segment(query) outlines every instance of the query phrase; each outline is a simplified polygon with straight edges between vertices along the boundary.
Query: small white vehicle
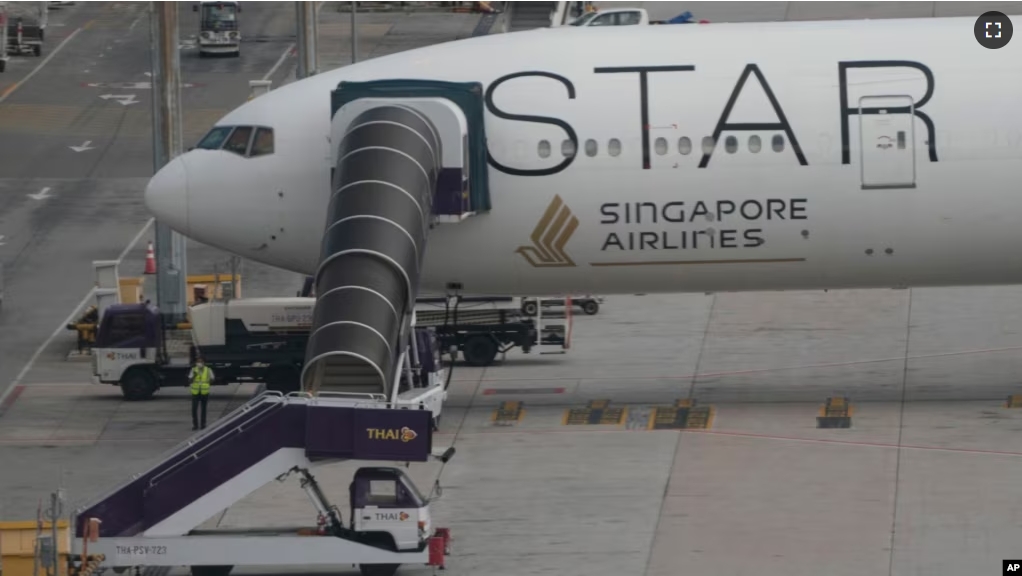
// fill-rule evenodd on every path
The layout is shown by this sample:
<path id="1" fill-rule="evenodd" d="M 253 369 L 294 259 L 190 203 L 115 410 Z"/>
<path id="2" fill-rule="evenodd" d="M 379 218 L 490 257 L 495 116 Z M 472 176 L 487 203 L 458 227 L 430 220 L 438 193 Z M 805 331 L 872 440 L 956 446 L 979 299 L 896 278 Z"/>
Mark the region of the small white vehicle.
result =
<path id="1" fill-rule="evenodd" d="M 583 27 L 600 26 L 648 25 L 650 23 L 647 11 L 640 8 L 624 8 L 620 9 L 608 9 L 585 13 L 581 16 L 567 25 L 571 26 Z"/>
<path id="2" fill-rule="evenodd" d="M 241 33 L 240 34 L 238 15 L 242 10 L 238 1 L 203 1 L 193 6 L 193 11 L 200 12 L 200 32 L 198 38 L 198 49 L 201 58 L 213 54 L 229 54 L 236 57 L 240 55 Z"/>

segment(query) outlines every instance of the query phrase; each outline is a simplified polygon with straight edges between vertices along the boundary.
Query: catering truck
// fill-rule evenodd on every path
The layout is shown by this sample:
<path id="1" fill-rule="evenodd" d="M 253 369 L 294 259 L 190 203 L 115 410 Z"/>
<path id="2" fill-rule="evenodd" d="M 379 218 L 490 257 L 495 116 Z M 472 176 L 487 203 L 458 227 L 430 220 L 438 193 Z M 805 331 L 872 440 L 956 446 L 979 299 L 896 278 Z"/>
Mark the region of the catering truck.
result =
<path id="1" fill-rule="evenodd" d="M 253 298 L 206 302 L 189 308 L 190 326 L 168 326 L 157 308 L 149 303 L 112 305 L 105 310 L 99 324 L 92 349 L 93 375 L 97 382 L 121 386 L 124 397 L 131 400 L 149 399 L 159 388 L 189 385 L 188 372 L 198 354 L 214 372 L 213 385 L 241 382 L 263 382 L 269 390 L 285 392 L 298 390 L 307 342 L 310 334 L 314 298 Z"/>

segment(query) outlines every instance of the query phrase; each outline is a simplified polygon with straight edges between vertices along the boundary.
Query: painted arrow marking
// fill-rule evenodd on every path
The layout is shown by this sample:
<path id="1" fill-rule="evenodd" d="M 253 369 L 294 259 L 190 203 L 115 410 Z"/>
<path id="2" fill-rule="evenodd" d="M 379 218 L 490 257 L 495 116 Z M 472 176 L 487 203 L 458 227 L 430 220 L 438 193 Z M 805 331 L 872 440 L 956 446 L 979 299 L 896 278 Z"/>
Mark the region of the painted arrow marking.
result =
<path id="1" fill-rule="evenodd" d="M 138 103 L 138 100 L 136 100 L 136 95 L 132 94 L 124 95 L 105 94 L 98 97 L 108 101 L 112 99 L 125 106 Z"/>
<path id="2" fill-rule="evenodd" d="M 49 198 L 49 191 L 52 189 L 49 187 L 44 187 L 40 192 L 33 194 L 28 194 L 27 196 L 36 200 L 43 200 Z"/>
<path id="3" fill-rule="evenodd" d="M 91 141 L 84 141 L 83 144 L 76 146 L 69 146 L 69 148 L 76 152 L 81 152 L 89 150 L 94 149 L 91 145 L 90 147 Z"/>
<path id="4" fill-rule="evenodd" d="M 4 235 L 0 235 L 0 246 L 3 246 L 7 243 L 3 241 L 5 237 Z"/>

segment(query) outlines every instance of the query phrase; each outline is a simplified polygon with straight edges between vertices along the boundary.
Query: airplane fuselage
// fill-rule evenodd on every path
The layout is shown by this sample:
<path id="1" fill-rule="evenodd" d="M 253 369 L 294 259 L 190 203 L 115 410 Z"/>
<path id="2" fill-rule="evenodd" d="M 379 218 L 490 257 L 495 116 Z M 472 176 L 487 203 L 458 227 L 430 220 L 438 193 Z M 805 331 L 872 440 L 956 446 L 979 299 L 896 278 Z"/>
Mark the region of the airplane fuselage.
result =
<path id="1" fill-rule="evenodd" d="M 945 19 L 561 29 L 488 36 L 410 51 L 331 71 L 278 88 L 225 116 L 217 125 L 261 125 L 275 128 L 275 154 L 249 159 L 224 151 L 196 150 L 182 156 L 189 192 L 180 218 L 167 220 L 185 235 L 259 261 L 311 275 L 317 267 L 338 137 L 331 133 L 330 92 L 343 80 L 414 78 L 480 82 L 485 86 L 491 211 L 431 230 L 421 284 L 423 292 L 442 292 L 449 282 L 460 282 L 467 293 L 513 294 L 679 292 L 1011 284 L 1021 282 L 1022 183 L 1022 44 L 1012 43 L 1000 50 L 986 50 L 973 39 L 973 19 Z"/>

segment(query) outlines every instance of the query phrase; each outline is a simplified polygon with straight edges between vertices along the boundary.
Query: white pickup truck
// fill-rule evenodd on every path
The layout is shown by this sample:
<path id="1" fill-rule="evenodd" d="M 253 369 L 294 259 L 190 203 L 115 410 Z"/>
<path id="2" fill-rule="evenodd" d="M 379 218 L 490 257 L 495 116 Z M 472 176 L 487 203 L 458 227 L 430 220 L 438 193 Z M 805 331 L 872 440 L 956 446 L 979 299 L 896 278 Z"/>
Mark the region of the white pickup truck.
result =
<path id="1" fill-rule="evenodd" d="M 694 23 L 693 16 L 689 11 L 669 20 L 663 21 L 651 21 L 647 11 L 641 8 L 621 8 L 619 9 L 605 9 L 586 13 L 566 25 L 579 27 L 602 26 L 618 26 L 662 24 Z M 703 19 L 698 23 L 707 23 Z"/>

